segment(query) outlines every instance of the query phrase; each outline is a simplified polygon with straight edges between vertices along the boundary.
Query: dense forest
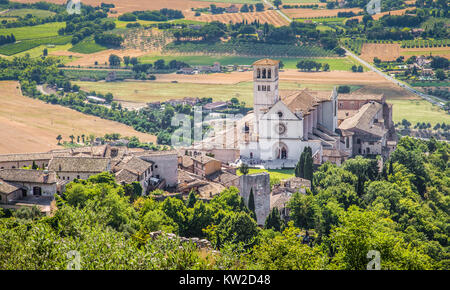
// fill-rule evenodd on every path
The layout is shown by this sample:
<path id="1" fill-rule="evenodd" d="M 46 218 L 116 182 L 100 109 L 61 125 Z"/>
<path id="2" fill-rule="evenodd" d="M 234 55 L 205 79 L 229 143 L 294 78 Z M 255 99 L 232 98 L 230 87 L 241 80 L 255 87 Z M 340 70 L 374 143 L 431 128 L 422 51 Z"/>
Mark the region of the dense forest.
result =
<path id="1" fill-rule="evenodd" d="M 236 188 L 230 187 L 207 203 L 197 199 L 192 192 L 187 200 L 173 198 L 157 201 L 153 197 L 162 194 L 158 191 L 147 197 L 139 197 L 139 186 L 131 185 L 122 186 L 117 184 L 111 174 L 103 173 L 85 180 L 76 180 L 67 185 L 67 191 L 57 198 L 58 210 L 51 216 L 42 218 L 36 210 L 25 209 L 12 212 L 3 212 L 0 221 L 0 269 L 65 269 L 71 258 L 66 254 L 74 249 L 80 253 L 82 269 L 359 269 L 366 269 L 368 261 L 367 254 L 371 249 L 381 253 L 381 269 L 449 269 L 448 239 L 449 209 L 449 144 L 433 140 L 425 141 L 405 137 L 380 172 L 376 160 L 359 157 L 347 161 L 340 167 L 327 162 L 313 173 L 313 189 L 305 194 L 295 193 L 289 203 L 291 222 L 282 222 L 276 209 L 270 214 L 264 229 L 257 227 L 250 205 L 246 205 Z M 199 251 L 193 244 L 162 236 L 153 240 L 149 234 L 158 230 L 186 237 L 208 238 L 216 251 Z"/>

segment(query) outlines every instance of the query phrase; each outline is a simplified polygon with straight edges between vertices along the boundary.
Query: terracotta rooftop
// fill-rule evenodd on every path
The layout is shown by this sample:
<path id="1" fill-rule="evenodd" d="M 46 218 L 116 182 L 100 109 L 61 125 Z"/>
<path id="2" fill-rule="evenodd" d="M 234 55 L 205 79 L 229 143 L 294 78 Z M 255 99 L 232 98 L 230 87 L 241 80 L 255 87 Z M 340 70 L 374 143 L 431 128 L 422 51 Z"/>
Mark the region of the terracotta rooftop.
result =
<path id="1" fill-rule="evenodd" d="M 278 60 L 266 59 L 262 59 L 257 61 L 256 61 L 252 64 L 255 65 L 278 65 L 279 63 L 279 61 Z"/>
<path id="2" fill-rule="evenodd" d="M 35 170 L 17 169 L 4 169 L 0 171 L 0 179 L 4 180 L 8 182 L 25 182 L 36 183 L 49 184 L 53 184 L 57 182 L 56 173 L 52 171 Z"/>
<path id="3" fill-rule="evenodd" d="M 138 180 L 138 175 L 126 169 L 121 169 L 120 171 L 115 174 L 115 176 L 117 183 L 126 183 L 128 184 L 134 182 Z"/>
<path id="4" fill-rule="evenodd" d="M 381 137 L 388 131 L 384 129 L 380 126 L 372 124 L 377 113 L 382 109 L 383 105 L 379 103 L 375 102 L 369 102 L 361 107 L 361 109 L 354 116 L 344 120 L 339 126 L 339 129 L 344 130 L 360 130 L 365 132 L 376 136 Z"/>
<path id="5" fill-rule="evenodd" d="M 110 158 L 90 157 L 54 157 L 50 162 L 48 168 L 49 170 L 59 172 L 93 172 L 98 173 L 102 172 L 107 171 L 110 163 Z"/>
<path id="6" fill-rule="evenodd" d="M 118 170 L 125 169 L 136 174 L 141 174 L 148 170 L 152 165 L 152 163 L 150 162 L 145 161 L 135 156 L 126 156 L 115 166 Z"/>
<path id="7" fill-rule="evenodd" d="M 380 102 L 383 100 L 384 95 L 382 94 L 363 94 L 356 92 L 355 93 L 345 94 L 339 94 L 339 100 L 371 100 L 375 101 Z"/>
<path id="8" fill-rule="evenodd" d="M 49 160 L 53 157 L 51 153 L 29 153 L 27 154 L 10 154 L 0 155 L 0 162 L 12 162 L 23 161 L 42 160 Z"/>
<path id="9" fill-rule="evenodd" d="M 8 183 L 5 181 L 1 179 L 0 180 L 0 194 L 4 194 L 8 195 L 8 194 L 12 193 L 20 188 Z"/>
<path id="10" fill-rule="evenodd" d="M 192 159 L 202 164 L 206 164 L 210 162 L 215 161 L 220 162 L 220 161 L 214 158 L 204 155 L 196 155 L 198 156 L 193 156 Z"/>
<path id="11" fill-rule="evenodd" d="M 332 92 L 328 91 L 313 91 L 306 89 L 299 91 L 280 91 L 280 97 L 283 103 L 294 113 L 297 111 L 301 111 L 304 115 L 308 115 L 311 110 L 322 102 L 331 100 Z"/>

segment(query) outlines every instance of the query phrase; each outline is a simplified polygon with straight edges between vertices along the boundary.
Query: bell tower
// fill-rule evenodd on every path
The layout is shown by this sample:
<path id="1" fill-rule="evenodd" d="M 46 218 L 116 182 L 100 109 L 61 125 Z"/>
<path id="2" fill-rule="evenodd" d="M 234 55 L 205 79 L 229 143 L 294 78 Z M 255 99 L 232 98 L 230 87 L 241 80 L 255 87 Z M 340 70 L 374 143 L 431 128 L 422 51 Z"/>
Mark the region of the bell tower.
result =
<path id="1" fill-rule="evenodd" d="M 254 112 L 257 123 L 264 112 L 264 110 L 269 108 L 275 104 L 279 99 L 278 87 L 279 79 L 279 61 L 268 59 L 263 59 L 255 62 L 253 65 L 254 99 Z"/>

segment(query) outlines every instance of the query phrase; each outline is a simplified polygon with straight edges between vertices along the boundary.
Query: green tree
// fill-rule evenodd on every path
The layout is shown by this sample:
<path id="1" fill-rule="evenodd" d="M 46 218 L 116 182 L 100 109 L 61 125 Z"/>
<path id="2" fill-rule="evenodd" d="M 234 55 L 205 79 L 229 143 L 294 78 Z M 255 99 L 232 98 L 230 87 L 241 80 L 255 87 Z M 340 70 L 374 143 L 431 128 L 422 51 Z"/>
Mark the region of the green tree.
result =
<path id="1" fill-rule="evenodd" d="M 275 231 L 280 231 L 282 222 L 281 219 L 280 214 L 277 207 L 274 207 L 266 219 L 264 228 L 267 229 L 272 229 Z"/>
<path id="2" fill-rule="evenodd" d="M 186 206 L 188 207 L 186 208 L 193 208 L 197 200 L 195 194 L 196 193 L 192 190 L 191 190 L 188 197 Z"/>

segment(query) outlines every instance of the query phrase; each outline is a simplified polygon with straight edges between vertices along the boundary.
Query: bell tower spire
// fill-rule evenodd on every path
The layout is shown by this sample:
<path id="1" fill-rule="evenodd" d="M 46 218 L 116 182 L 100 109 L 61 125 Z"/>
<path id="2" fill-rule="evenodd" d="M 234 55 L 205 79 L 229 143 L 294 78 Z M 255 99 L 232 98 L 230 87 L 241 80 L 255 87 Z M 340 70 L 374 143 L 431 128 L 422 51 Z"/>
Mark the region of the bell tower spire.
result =
<path id="1" fill-rule="evenodd" d="M 279 77 L 279 61 L 275 60 L 267 59 L 257 60 L 253 65 L 254 74 L 253 72 L 254 92 L 254 112 L 257 123 L 264 110 L 269 108 L 275 104 L 279 99 L 278 87 Z"/>

